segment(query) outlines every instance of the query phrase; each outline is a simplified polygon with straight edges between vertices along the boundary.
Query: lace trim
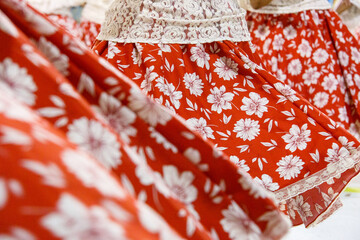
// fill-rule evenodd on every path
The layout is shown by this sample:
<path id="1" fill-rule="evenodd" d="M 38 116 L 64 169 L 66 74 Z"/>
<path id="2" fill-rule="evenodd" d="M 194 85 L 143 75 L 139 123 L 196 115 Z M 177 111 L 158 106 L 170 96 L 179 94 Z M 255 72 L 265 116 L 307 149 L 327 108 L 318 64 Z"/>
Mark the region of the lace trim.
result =
<path id="1" fill-rule="evenodd" d="M 287 200 L 305 192 L 328 181 L 329 179 L 334 178 L 343 173 L 347 170 L 353 168 L 360 163 L 360 146 L 357 150 L 353 150 L 349 156 L 343 160 L 335 163 L 329 163 L 326 169 L 324 169 L 316 173 L 293 184 L 279 190 L 275 192 L 275 196 L 277 200 L 281 202 Z"/>
<path id="2" fill-rule="evenodd" d="M 339 209 L 343 206 L 343 205 L 339 197 L 340 197 L 340 193 L 333 202 L 327 207 L 326 211 L 319 215 L 317 219 L 309 225 L 308 224 L 307 228 L 311 228 L 314 227 L 328 218 L 333 214 Z"/>
<path id="3" fill-rule="evenodd" d="M 194 1 L 184 0 L 170 1 L 170 7 L 168 0 L 145 0 L 141 1 L 125 0 L 116 0 L 109 9 L 106 14 L 106 19 L 101 32 L 97 39 L 118 42 L 134 43 L 139 42 L 145 43 L 188 44 L 204 43 L 209 42 L 229 40 L 235 42 L 250 41 L 250 36 L 245 18 L 245 11 L 238 6 L 234 0 L 218 0 Z"/>
<path id="4" fill-rule="evenodd" d="M 309 10 L 316 10 L 329 9 L 332 7 L 331 6 L 327 0 L 272 0 L 271 3 L 259 9 L 255 9 L 251 6 L 250 1 L 251 0 L 239 0 L 244 8 L 249 11 L 254 12 L 270 14 L 279 14 L 294 13 Z"/>

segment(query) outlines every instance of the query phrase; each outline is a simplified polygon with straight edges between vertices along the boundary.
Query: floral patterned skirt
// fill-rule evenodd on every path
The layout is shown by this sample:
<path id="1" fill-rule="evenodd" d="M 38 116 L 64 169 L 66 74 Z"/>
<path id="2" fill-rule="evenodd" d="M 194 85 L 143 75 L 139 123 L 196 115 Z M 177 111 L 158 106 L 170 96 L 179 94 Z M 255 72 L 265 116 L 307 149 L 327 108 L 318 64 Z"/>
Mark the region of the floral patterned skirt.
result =
<path id="1" fill-rule="evenodd" d="M 279 209 L 272 196 L 243 170 L 236 168 L 229 158 L 186 126 L 183 119 L 175 116 L 141 92 L 139 88 L 106 61 L 93 53 L 77 39 L 28 6 L 23 1 L 11 0 L 1 0 L 0 6 L 0 155 L 2 160 L 0 164 L 0 236 L 29 239 L 33 236 L 39 239 L 87 239 L 91 236 L 100 239 L 167 239 L 280 239 L 289 229 L 289 221 Z M 12 95 L 6 97 L 4 91 Z"/>
<path id="2" fill-rule="evenodd" d="M 88 46 L 91 47 L 92 45 L 95 41 L 100 31 L 101 25 L 93 22 L 87 21 L 83 21 L 81 22 L 80 23 L 80 27 L 82 31 L 82 35 L 81 38 L 84 43 Z"/>
<path id="3" fill-rule="evenodd" d="M 155 101 L 164 105 L 171 111 L 186 119 L 188 126 L 215 144 L 217 148 L 230 156 L 230 160 L 241 169 L 246 171 L 267 189 L 275 193 L 278 200 L 282 202 L 291 219 L 295 225 L 305 223 L 307 226 L 321 221 L 341 205 L 337 200 L 339 194 L 350 180 L 358 173 L 359 153 L 359 141 L 312 105 L 306 99 L 262 68 L 260 59 L 248 42 L 235 43 L 227 41 L 194 45 L 130 43 L 125 44 L 108 41 L 98 41 L 94 46 L 94 50 L 125 74 Z"/>
<path id="4" fill-rule="evenodd" d="M 331 10 L 311 10 L 295 14 L 287 14 L 273 15 L 250 13 L 247 18 L 250 28 L 253 43 L 268 70 L 299 93 L 307 100 L 340 125 L 351 132 L 359 141 L 360 137 L 360 104 L 360 44 L 352 35 L 336 13 Z"/>

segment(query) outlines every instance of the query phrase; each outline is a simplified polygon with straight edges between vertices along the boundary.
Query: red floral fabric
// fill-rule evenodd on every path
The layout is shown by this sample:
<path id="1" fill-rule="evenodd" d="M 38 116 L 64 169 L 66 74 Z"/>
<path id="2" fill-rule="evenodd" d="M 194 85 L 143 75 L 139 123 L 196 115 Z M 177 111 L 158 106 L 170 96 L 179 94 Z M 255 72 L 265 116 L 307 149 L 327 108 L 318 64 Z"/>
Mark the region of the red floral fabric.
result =
<path id="1" fill-rule="evenodd" d="M 356 138 L 360 140 L 360 125 L 359 118 L 360 108 L 359 104 L 360 98 L 360 46 L 336 13 L 331 10 L 311 10 L 293 14 L 283 14 L 277 15 L 249 13 L 247 18 L 252 36 L 252 41 L 268 69 L 281 80 L 298 92 L 306 99 L 344 128 L 350 131 Z"/>
<path id="2" fill-rule="evenodd" d="M 188 126 L 197 131 L 204 137 L 216 144 L 216 148 L 226 153 L 239 168 L 249 172 L 251 176 L 269 190 L 274 192 L 278 200 L 283 202 L 293 223 L 309 225 L 320 221 L 340 205 L 335 201 L 347 182 L 358 173 L 359 168 L 354 168 L 359 162 L 359 141 L 317 109 L 291 88 L 262 68 L 261 60 L 248 42 L 235 43 L 228 41 L 199 44 L 172 44 L 120 43 L 108 41 L 98 41 L 94 46 L 94 50 L 125 74 L 153 99 L 187 120 Z"/>
<path id="3" fill-rule="evenodd" d="M 66 135 L 67 139 L 102 164 L 106 168 L 113 171 L 126 190 L 140 201 L 144 201 L 158 213 L 177 233 L 183 239 L 279 239 L 286 233 L 289 226 L 288 221 L 278 209 L 271 196 L 245 172 L 236 168 L 227 157 L 214 148 L 211 144 L 189 129 L 180 118 L 176 117 L 146 96 L 126 77 L 101 58 L 89 51 L 80 41 L 54 25 L 43 16 L 22 2 L 15 0 L 5 0 L 0 2 L 1 15 L 0 34 L 0 84 Z M 161 239 L 176 239 L 163 233 L 161 225 L 156 224 L 151 230 L 159 234 Z M 9 231 L 8 226 L 5 230 L 0 227 L 0 231 Z M 9 206 L 10 212 L 14 209 Z"/>
<path id="4" fill-rule="evenodd" d="M 99 33 L 101 28 L 101 25 L 93 22 L 87 21 L 83 21 L 80 23 L 80 27 L 82 31 L 82 35 L 81 38 L 86 45 L 90 47 L 91 47 Z"/>

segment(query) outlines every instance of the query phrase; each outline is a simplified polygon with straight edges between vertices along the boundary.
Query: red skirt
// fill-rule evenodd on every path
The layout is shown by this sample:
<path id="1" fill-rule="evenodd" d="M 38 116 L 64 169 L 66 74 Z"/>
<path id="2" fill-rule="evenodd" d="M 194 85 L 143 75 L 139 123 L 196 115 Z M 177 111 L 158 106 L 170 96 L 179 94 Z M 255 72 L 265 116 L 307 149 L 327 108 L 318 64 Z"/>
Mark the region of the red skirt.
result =
<path id="1" fill-rule="evenodd" d="M 84 43 L 88 46 L 91 47 L 95 41 L 99 33 L 100 33 L 101 25 L 93 22 L 87 21 L 83 21 L 80 23 L 80 27 L 82 31 L 82 35 L 81 38 Z"/>
<path id="2" fill-rule="evenodd" d="M 0 22 L 0 85 L 15 95 L 17 99 L 32 108 L 40 116 L 60 131 L 67 139 L 115 174 L 119 183 L 136 198 L 135 205 L 142 201 L 154 209 L 162 218 L 147 214 L 148 219 L 140 223 L 142 227 L 154 234 L 160 239 L 178 239 L 177 235 L 186 239 L 242 239 L 246 238 L 263 239 L 278 239 L 288 231 L 288 222 L 267 192 L 243 171 L 236 168 L 229 158 L 221 153 L 209 142 L 203 139 L 184 124 L 183 120 L 175 116 L 146 96 L 126 77 L 101 58 L 95 55 L 75 38 L 50 22 L 43 16 L 20 1 L 14 0 L 2 0 L 0 4 L 1 13 Z M 45 201 L 36 201 L 27 206 L 26 199 L 33 196 L 24 195 L 19 201 L 6 205 L 7 215 L 0 209 L 0 233 L 12 231 L 15 226 L 34 231 L 40 239 L 51 239 L 60 237 L 56 229 L 50 229 L 38 220 L 47 214 L 44 208 L 51 212 L 56 211 L 59 195 L 55 195 L 41 187 L 43 183 L 40 177 L 36 186 L 43 195 Z M 111 207 L 111 212 L 122 220 L 125 208 L 105 199 L 102 203 Z M 93 175 L 83 184 L 92 191 L 98 186 L 97 177 Z M 71 174 L 80 176 L 83 163 L 75 157 L 72 162 L 78 166 Z M 93 200 L 80 198 L 75 188 L 71 192 L 79 199 L 91 205 Z M 134 228 L 130 239 L 144 239 Z M 99 193 L 106 196 L 114 194 L 114 190 L 106 188 Z M 100 239 L 110 239 L 105 231 L 96 235 Z M 36 132 L 44 142 L 47 138 L 49 133 Z M 69 233 L 72 238 L 84 228 L 77 228 Z M 34 212 L 16 211 L 25 207 L 38 210 Z M 9 221 L 7 216 L 14 211 L 19 215 Z M 42 157 L 40 152 L 31 158 Z M 24 213 L 28 221 L 22 221 Z M 73 180 L 68 180 L 70 189 Z M 53 151 L 54 155 L 58 157 L 58 151 Z"/>
<path id="3" fill-rule="evenodd" d="M 247 18 L 249 23 L 253 43 L 268 70 L 299 93 L 305 98 L 333 120 L 349 131 L 359 140 L 360 136 L 360 74 L 360 44 L 352 35 L 336 13 L 331 10 L 311 10 L 298 13 L 277 15 L 250 13 Z"/>
<path id="4" fill-rule="evenodd" d="M 186 119 L 188 126 L 197 131 L 205 138 L 213 142 L 218 149 L 229 155 L 231 160 L 241 169 L 246 171 L 267 189 L 274 192 L 278 200 L 283 202 L 294 224 L 305 223 L 307 226 L 320 221 L 339 206 L 337 198 L 348 182 L 357 174 L 359 169 L 354 168 L 359 162 L 359 141 L 312 105 L 306 99 L 262 68 L 260 59 L 248 42 L 236 43 L 226 41 L 194 45 L 130 43 L 126 44 L 104 41 L 98 41 L 94 46 L 94 50 L 129 77 L 151 98 L 167 107 L 171 111 Z"/>

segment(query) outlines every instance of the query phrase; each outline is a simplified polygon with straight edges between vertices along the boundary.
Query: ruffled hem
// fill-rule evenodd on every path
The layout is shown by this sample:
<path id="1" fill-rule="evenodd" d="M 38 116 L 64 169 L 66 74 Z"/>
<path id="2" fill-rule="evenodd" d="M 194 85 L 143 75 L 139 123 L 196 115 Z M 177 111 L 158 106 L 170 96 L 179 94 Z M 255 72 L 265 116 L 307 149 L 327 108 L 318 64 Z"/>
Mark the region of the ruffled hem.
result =
<path id="1" fill-rule="evenodd" d="M 296 196 L 316 187 L 328 181 L 333 178 L 335 178 L 343 173 L 347 170 L 354 168 L 358 164 L 360 163 L 360 146 L 358 149 L 351 152 L 350 156 L 341 161 L 334 163 L 330 163 L 327 168 L 320 171 L 295 183 L 290 185 L 275 192 L 275 196 L 278 201 L 285 201 Z"/>

